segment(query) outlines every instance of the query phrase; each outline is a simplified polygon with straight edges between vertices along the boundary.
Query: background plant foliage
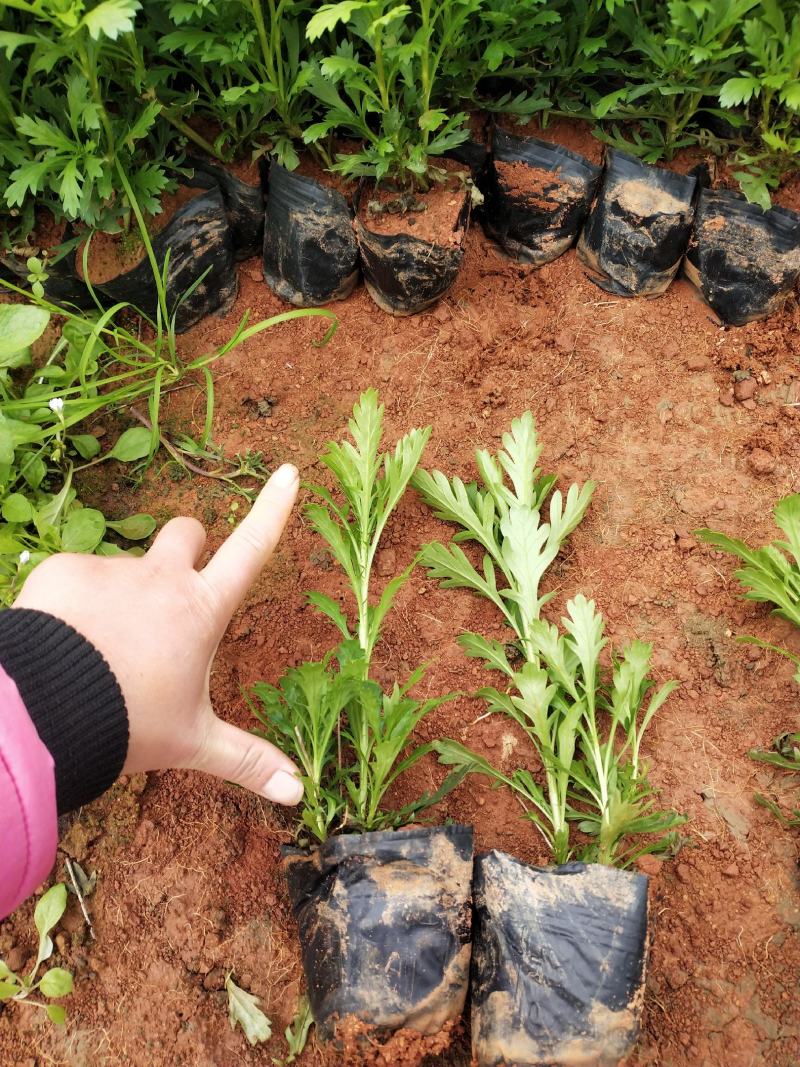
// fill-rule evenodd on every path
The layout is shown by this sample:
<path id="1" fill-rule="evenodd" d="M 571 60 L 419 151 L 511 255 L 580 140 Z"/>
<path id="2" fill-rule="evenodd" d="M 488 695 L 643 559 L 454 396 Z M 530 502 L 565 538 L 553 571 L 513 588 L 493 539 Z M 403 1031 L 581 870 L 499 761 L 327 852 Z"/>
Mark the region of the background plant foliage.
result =
<path id="1" fill-rule="evenodd" d="M 271 154 L 289 168 L 297 166 L 299 146 L 312 145 L 323 163 L 351 176 L 366 175 L 424 187 L 437 173 L 436 159 L 468 137 L 466 115 L 476 108 L 518 117 L 580 116 L 593 124 L 598 135 L 654 163 L 693 143 L 735 152 L 736 174 L 747 196 L 767 207 L 784 174 L 797 167 L 800 137 L 800 0 L 528 0 L 349 0 L 321 5 L 300 0 L 0 0 L 0 197 L 13 231 L 30 232 L 35 202 L 49 207 L 58 216 L 111 230 L 127 223 L 130 203 L 116 176 L 121 161 L 140 204 L 152 214 L 179 171 L 187 139 L 225 161 L 240 153 Z M 345 153 L 333 141 L 343 136 L 356 139 Z"/>

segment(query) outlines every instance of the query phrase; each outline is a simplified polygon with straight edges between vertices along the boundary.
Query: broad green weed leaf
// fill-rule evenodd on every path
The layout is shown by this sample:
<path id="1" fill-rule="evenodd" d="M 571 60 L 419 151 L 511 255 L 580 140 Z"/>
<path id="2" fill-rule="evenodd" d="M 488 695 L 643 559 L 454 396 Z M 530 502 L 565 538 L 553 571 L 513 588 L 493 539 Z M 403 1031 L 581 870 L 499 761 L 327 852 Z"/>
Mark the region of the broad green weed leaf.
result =
<path id="1" fill-rule="evenodd" d="M 53 1004 L 48 1004 L 46 1008 L 46 1013 L 51 1022 L 55 1025 L 60 1026 L 65 1024 L 66 1018 L 66 1010 L 63 1005 Z"/>
<path id="2" fill-rule="evenodd" d="M 132 427 L 124 432 L 107 455 L 121 462 L 133 462 L 149 456 L 151 448 L 151 432 L 144 427 Z"/>
<path id="3" fill-rule="evenodd" d="M 35 975 L 39 965 L 50 957 L 53 951 L 53 943 L 49 933 L 62 917 L 66 909 L 67 899 L 67 890 L 65 885 L 57 884 L 45 892 L 37 903 L 34 913 L 34 922 L 39 935 L 39 942 L 37 958 L 32 974 Z"/>
<path id="4" fill-rule="evenodd" d="M 20 992 L 21 988 L 16 982 L 5 979 L 0 979 L 0 1002 L 11 999 Z"/>
<path id="5" fill-rule="evenodd" d="M 67 518 L 61 530 L 61 542 L 63 551 L 80 553 L 91 552 L 99 545 L 103 538 L 106 528 L 106 520 L 102 513 L 96 509 L 86 508 L 80 508 L 71 512 Z"/>
<path id="6" fill-rule="evenodd" d="M 235 1030 L 237 1023 L 241 1026 L 249 1043 L 254 1046 L 259 1043 L 269 1040 L 272 1035 L 271 1021 L 260 1009 L 260 999 L 240 988 L 228 974 L 225 984 L 228 996 L 229 1017 L 231 1028 Z"/>
<path id="7" fill-rule="evenodd" d="M 26 523 L 32 520 L 34 513 L 34 507 L 26 497 L 20 493 L 14 493 L 4 499 L 0 513 L 5 521 L 11 523 Z"/>
<path id="8" fill-rule="evenodd" d="M 0 366 L 12 367 L 21 365 L 12 361 L 18 353 L 26 351 L 42 335 L 50 320 L 49 312 L 33 305 L 21 304 L 1 304 L 0 309 Z"/>
<path id="9" fill-rule="evenodd" d="M 39 986 L 41 993 L 49 998 L 59 998 L 70 994 L 73 989 L 73 977 L 71 973 L 59 967 L 49 969 L 40 979 Z"/>
<path id="10" fill-rule="evenodd" d="M 117 521 L 106 521 L 106 528 L 129 540 L 143 540 L 150 536 L 156 528 L 157 524 L 156 520 L 153 516 L 146 513 L 138 513 Z"/>
<path id="11" fill-rule="evenodd" d="M 46 891 L 37 903 L 34 914 L 34 922 L 40 937 L 44 937 L 49 933 L 62 917 L 67 905 L 67 890 L 65 885 L 57 884 Z"/>
<path id="12" fill-rule="evenodd" d="M 101 447 L 99 440 L 94 436 L 90 434 L 71 435 L 68 439 L 70 443 L 84 460 L 91 460 L 99 454 Z"/>

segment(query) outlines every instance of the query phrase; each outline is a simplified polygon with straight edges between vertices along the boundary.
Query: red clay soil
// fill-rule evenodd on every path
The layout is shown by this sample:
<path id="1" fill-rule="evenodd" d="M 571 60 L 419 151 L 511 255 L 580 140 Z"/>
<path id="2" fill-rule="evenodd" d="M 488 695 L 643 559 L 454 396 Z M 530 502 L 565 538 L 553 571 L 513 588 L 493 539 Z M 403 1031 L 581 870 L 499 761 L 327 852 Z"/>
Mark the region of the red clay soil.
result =
<path id="1" fill-rule="evenodd" d="M 522 125 L 517 125 L 507 119 L 499 124 L 508 132 L 520 136 L 534 137 L 569 149 L 598 164 L 602 162 L 606 145 L 594 135 L 590 124 L 582 120 L 571 120 L 559 118 L 552 119 L 543 129 L 537 117 Z"/>
<path id="2" fill-rule="evenodd" d="M 327 439 L 341 436 L 360 390 L 374 384 L 386 402 L 388 442 L 413 425 L 433 424 L 424 463 L 471 479 L 475 447 L 496 448 L 512 418 L 530 407 L 541 431 L 544 470 L 558 471 L 562 485 L 593 478 L 599 482 L 590 511 L 544 583 L 557 594 L 544 611 L 553 620 L 579 590 L 597 601 L 616 649 L 635 636 L 654 643 L 654 674 L 682 683 L 656 717 L 644 745 L 663 802 L 687 814 L 686 843 L 673 861 L 641 861 L 651 880 L 652 945 L 643 1033 L 628 1067 L 795 1067 L 800 1059 L 798 838 L 753 801 L 753 791 L 779 790 L 784 779 L 746 754 L 798 725 L 798 692 L 789 663 L 734 638 L 747 632 L 800 653 L 800 632 L 740 597 L 732 561 L 698 543 L 691 531 L 706 524 L 762 544 L 775 535 L 770 512 L 781 495 L 800 490 L 800 310 L 795 300 L 769 321 L 725 330 L 683 280 L 656 301 L 610 298 L 587 280 L 573 252 L 536 271 L 503 259 L 475 227 L 468 236 L 464 270 L 444 302 L 422 317 L 394 318 L 378 312 L 363 287 L 336 307 L 340 327 L 327 349 L 311 347 L 321 331 L 318 320 L 288 322 L 246 343 L 217 366 L 214 438 L 230 452 L 260 450 L 271 467 L 291 459 L 311 481 L 325 478 L 316 459 Z M 107 796 L 65 820 L 56 877 L 65 881 L 64 854 L 99 874 L 90 906 L 96 937 L 91 940 L 74 900 L 56 938 L 56 961 L 76 974 L 66 1029 L 54 1030 L 37 1011 L 13 1005 L 0 1015 L 0 1063 L 12 1067 L 233 1067 L 265 1065 L 286 1054 L 282 1035 L 302 987 L 296 932 L 279 869 L 279 845 L 291 839 L 290 818 L 252 795 L 197 774 L 165 771 L 119 783 Z M 338 638 L 331 625 L 305 603 L 307 589 L 343 594 L 345 580 L 298 511 L 267 570 L 230 626 L 211 675 L 218 714 L 246 728 L 251 720 L 240 689 L 261 678 L 275 682 L 286 665 L 321 656 Z M 432 664 L 419 692 L 471 691 L 494 680 L 455 644 L 463 629 L 507 639 L 495 611 L 465 591 L 445 591 L 418 570 L 400 595 L 376 654 L 376 678 L 387 684 L 423 661 Z M 209 527 L 211 549 L 227 534 L 234 496 L 222 486 L 160 468 L 135 495 L 123 485 L 124 471 L 108 463 L 107 480 L 84 492 L 114 517 L 149 508 L 160 522 L 177 513 L 195 515 Z M 478 849 L 500 847 L 529 862 L 547 861 L 540 840 L 512 797 L 475 777 L 440 804 L 438 816 L 474 823 Z M 447 734 L 472 745 L 508 771 L 532 758 L 516 725 L 496 716 L 482 719 L 482 701 L 466 696 L 438 708 L 421 726 L 419 741 Z M 451 534 L 410 492 L 390 524 L 376 565 L 381 582 L 408 565 L 423 542 Z M 226 339 L 247 307 L 258 317 L 285 310 L 252 260 L 241 265 L 239 301 L 225 319 L 209 318 L 180 341 L 186 358 Z M 240 985 L 262 998 L 276 1035 L 267 1046 L 253 1049 L 228 1024 L 223 980 L 230 969 Z M 0 927 L 0 954 L 17 966 L 34 953 L 32 901 Z M 165 416 L 169 430 L 201 429 L 204 407 L 198 394 L 174 393 Z M 432 759 L 417 766 L 393 799 L 405 800 L 442 779 Z M 467 1040 L 431 1064 L 467 1067 Z M 312 1040 L 299 1065 L 326 1062 Z"/>
<path id="3" fill-rule="evenodd" d="M 90 242 L 88 263 L 90 280 L 97 285 L 107 282 L 132 269 L 144 260 L 147 254 L 134 218 L 131 230 L 126 234 L 94 233 Z M 147 230 L 151 237 L 161 232 L 183 206 L 204 192 L 200 187 L 180 186 L 175 193 L 165 195 L 162 199 L 162 211 L 146 218 Z M 79 276 L 83 278 L 83 257 L 84 243 L 77 248 L 76 265 Z"/>
<path id="4" fill-rule="evenodd" d="M 376 189 L 366 189 L 362 198 L 359 214 L 360 220 L 369 231 L 383 235 L 406 235 L 445 247 L 452 245 L 461 246 L 464 230 L 458 226 L 459 217 L 464 207 L 466 193 L 463 182 L 456 176 L 440 183 L 434 183 L 429 191 L 413 194 L 411 207 L 398 209 L 397 203 L 404 195 L 386 186 Z M 462 170 L 463 177 L 468 177 L 468 171 Z"/>

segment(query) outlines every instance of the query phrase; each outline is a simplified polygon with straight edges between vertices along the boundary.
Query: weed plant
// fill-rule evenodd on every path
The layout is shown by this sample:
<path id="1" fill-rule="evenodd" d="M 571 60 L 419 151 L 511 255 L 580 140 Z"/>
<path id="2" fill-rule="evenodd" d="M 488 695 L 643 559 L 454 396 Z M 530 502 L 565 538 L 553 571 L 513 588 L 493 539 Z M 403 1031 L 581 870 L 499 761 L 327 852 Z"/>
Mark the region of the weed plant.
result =
<path id="1" fill-rule="evenodd" d="M 67 904 L 67 890 L 64 884 L 56 884 L 46 891 L 37 902 L 34 913 L 34 922 L 39 936 L 37 954 L 30 973 L 22 976 L 11 970 L 4 961 L 0 958 L 0 1005 L 14 1003 L 41 1009 L 52 1023 L 62 1026 L 66 1020 L 66 1010 L 64 1006 L 54 1002 L 71 993 L 73 988 L 73 978 L 71 973 L 60 967 L 50 967 L 39 977 L 39 969 L 52 955 L 54 947 L 50 934 L 63 915 Z"/>
<path id="2" fill-rule="evenodd" d="M 322 309 L 295 310 L 249 325 L 247 313 L 227 341 L 185 362 L 181 357 L 175 326 L 177 310 L 191 289 L 170 307 L 167 296 L 169 252 L 158 265 L 134 191 L 123 172 L 119 179 L 130 200 L 147 252 L 159 300 L 155 319 L 122 302 L 89 314 L 55 306 L 43 296 L 46 271 L 35 264 L 32 297 L 11 283 L 0 283 L 28 304 L 0 304 L 0 606 L 10 605 L 29 572 L 47 556 L 58 551 L 87 552 L 110 555 L 125 551 L 108 534 L 134 541 L 145 540 L 156 527 L 152 516 L 138 513 L 112 522 L 98 509 L 81 505 L 74 477 L 87 468 L 111 460 L 134 465 L 140 474 L 164 443 L 173 457 L 197 472 L 222 478 L 231 486 L 234 473 L 249 473 L 251 468 L 203 470 L 195 461 L 212 453 L 210 438 L 214 408 L 213 364 L 243 342 L 281 322 L 309 315 L 321 315 L 335 324 L 335 316 Z M 206 410 L 200 441 L 169 444 L 160 428 L 161 401 L 168 391 L 188 379 L 205 392 Z M 103 413 L 135 412 L 137 401 L 146 408 L 145 425 L 131 426 L 104 453 L 98 437 L 84 430 L 82 423 Z M 56 314 L 63 323 L 43 362 L 33 361 L 32 346 L 41 339 Z M 83 252 L 84 277 L 88 277 L 89 238 Z"/>

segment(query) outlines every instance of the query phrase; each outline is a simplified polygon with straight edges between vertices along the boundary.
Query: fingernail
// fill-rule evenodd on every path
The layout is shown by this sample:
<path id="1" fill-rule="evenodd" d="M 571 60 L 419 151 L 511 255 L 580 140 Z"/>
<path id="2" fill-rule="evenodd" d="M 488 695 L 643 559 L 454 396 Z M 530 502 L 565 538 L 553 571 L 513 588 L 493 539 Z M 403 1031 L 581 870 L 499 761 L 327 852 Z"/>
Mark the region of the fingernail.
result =
<path id="1" fill-rule="evenodd" d="M 298 479 L 299 475 L 298 469 L 293 465 L 288 463 L 282 465 L 273 475 L 271 480 L 273 485 L 279 488 L 288 488 Z"/>
<path id="2" fill-rule="evenodd" d="M 303 798 L 304 788 L 299 779 L 294 775 L 282 770 L 276 770 L 261 791 L 263 795 L 272 802 L 287 805 L 296 805 Z"/>

